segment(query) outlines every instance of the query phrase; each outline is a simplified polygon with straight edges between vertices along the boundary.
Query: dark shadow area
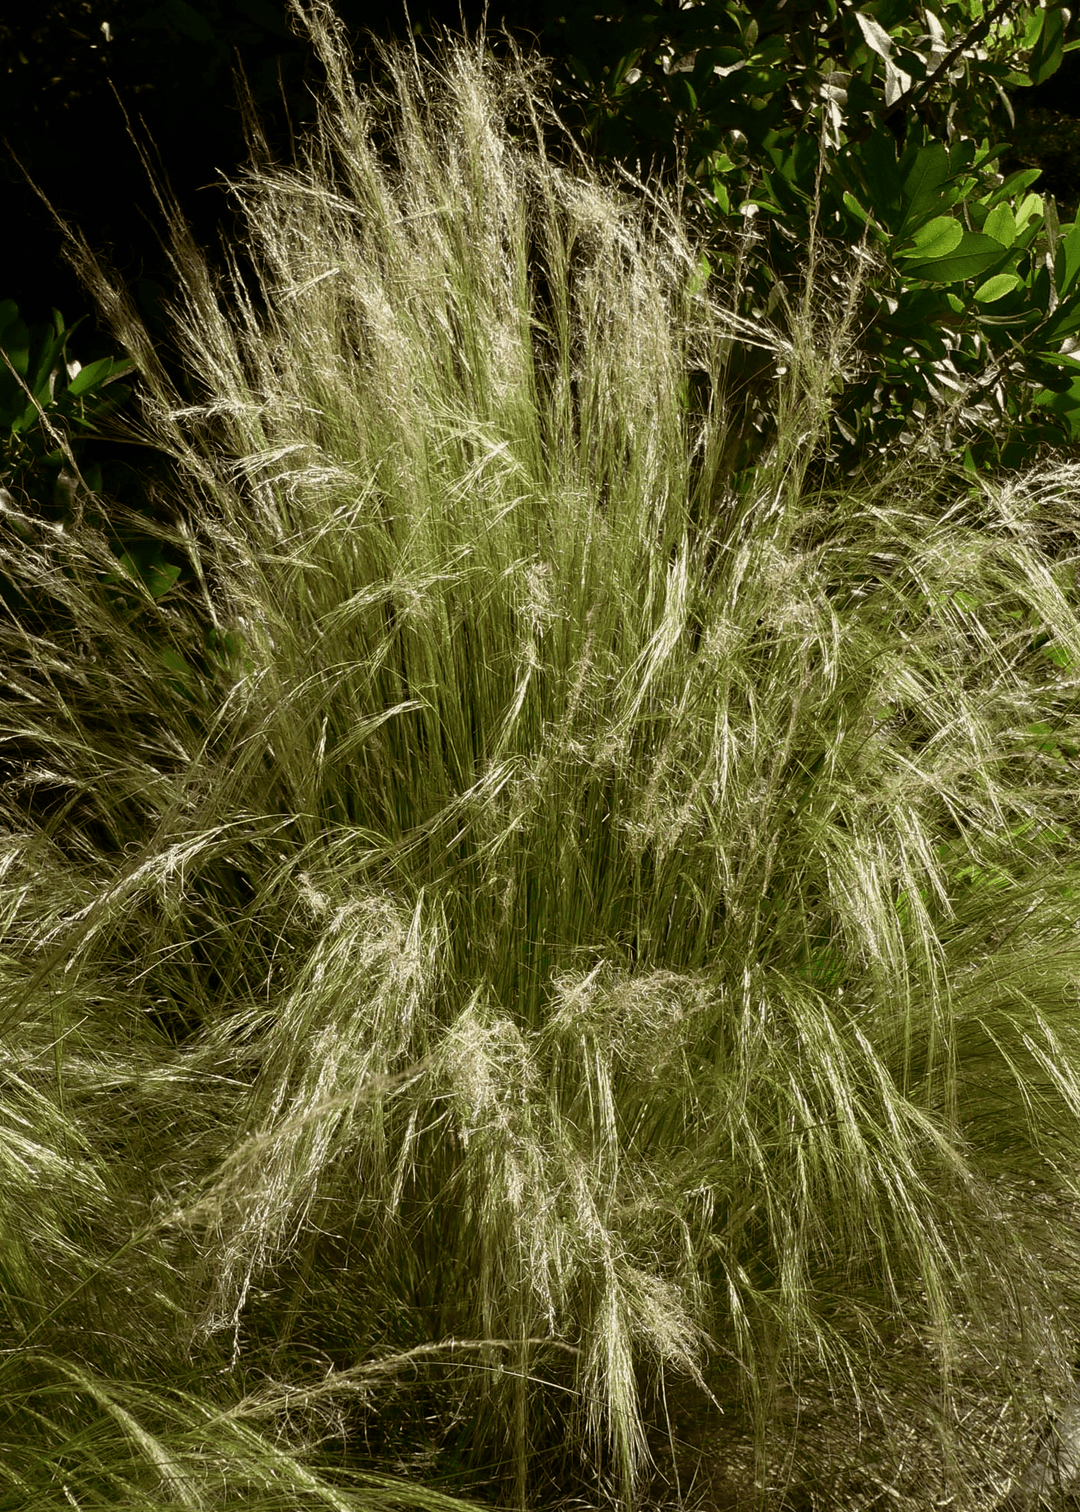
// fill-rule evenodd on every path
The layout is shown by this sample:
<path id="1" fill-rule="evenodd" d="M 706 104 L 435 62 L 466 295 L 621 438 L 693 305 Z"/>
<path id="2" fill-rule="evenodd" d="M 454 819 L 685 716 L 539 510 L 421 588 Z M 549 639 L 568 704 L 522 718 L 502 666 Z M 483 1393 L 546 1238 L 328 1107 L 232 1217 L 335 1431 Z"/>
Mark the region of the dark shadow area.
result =
<path id="1" fill-rule="evenodd" d="M 161 220 L 148 177 L 129 132 L 125 112 L 141 144 L 150 144 L 155 174 L 162 171 L 201 244 L 213 253 L 238 230 L 221 175 L 233 176 L 247 157 L 233 71 L 241 66 L 274 154 L 287 162 L 292 156 L 291 140 L 312 123 L 322 72 L 306 36 L 297 36 L 285 0 L 45 0 L 0 22 L 3 75 L 0 101 L 0 191 L 4 196 L 6 233 L 0 240 L 0 297 L 16 299 L 25 321 L 41 321 L 57 306 L 69 323 L 87 311 L 90 302 L 61 256 L 62 236 L 49 211 L 27 182 L 24 169 L 55 208 L 100 251 L 147 310 L 168 284 L 168 269 L 156 235 Z M 405 5 L 342 0 L 335 7 L 354 47 L 360 72 L 373 61 L 368 32 L 387 39 L 408 35 Z M 443 3 L 409 6 L 413 32 L 420 37 L 480 26 L 483 6 Z M 114 349 L 92 314 L 80 332 L 79 357 L 85 362 Z M 516 5 L 509 22 L 526 45 L 541 23 L 542 6 Z M 494 33 L 503 23 L 493 9 L 488 24 Z"/>

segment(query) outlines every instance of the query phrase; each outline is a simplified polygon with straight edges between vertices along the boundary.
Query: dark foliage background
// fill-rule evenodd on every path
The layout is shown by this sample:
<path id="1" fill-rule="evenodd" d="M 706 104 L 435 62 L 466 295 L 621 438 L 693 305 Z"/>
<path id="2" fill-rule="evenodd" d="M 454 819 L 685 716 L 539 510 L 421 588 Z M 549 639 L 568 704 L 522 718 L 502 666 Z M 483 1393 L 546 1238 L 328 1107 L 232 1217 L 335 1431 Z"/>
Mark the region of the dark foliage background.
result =
<path id="1" fill-rule="evenodd" d="M 293 34 L 283 0 L 87 0 L 44 0 L 0 22 L 3 86 L 0 90 L 0 134 L 10 150 L 0 155 L 5 231 L 0 241 L 0 297 L 14 297 L 28 322 L 45 319 L 54 305 L 70 320 L 87 309 L 86 297 L 60 256 L 61 238 L 53 218 L 26 181 L 21 165 L 59 212 L 81 228 L 91 245 L 104 250 L 122 277 L 149 301 L 164 270 L 154 230 L 154 198 L 124 117 L 126 112 L 142 141 L 152 140 L 169 181 L 199 237 L 209 243 L 233 222 L 219 175 L 232 173 L 246 156 L 232 73 L 240 62 L 273 144 L 282 154 L 313 115 L 312 92 L 321 79 L 309 42 Z M 337 9 L 363 58 L 362 33 L 402 36 L 408 28 L 403 4 L 343 0 Z M 412 27 L 421 34 L 460 23 L 457 4 L 411 6 Z M 516 24 L 527 28 L 537 20 L 519 5 Z M 476 25 L 481 9 L 474 5 L 465 10 L 466 25 Z"/>
<path id="2" fill-rule="evenodd" d="M 208 242 L 232 217 L 218 175 L 234 171 L 244 158 L 241 121 L 233 87 L 233 69 L 239 61 L 276 147 L 287 154 L 290 136 L 310 121 L 320 69 L 307 40 L 294 35 L 282 0 L 46 0 L 10 12 L 0 24 L 0 136 L 11 150 L 0 153 L 4 234 L 0 239 L 0 297 L 15 298 L 28 321 L 44 319 L 56 305 L 71 319 L 87 310 L 87 300 L 60 255 L 60 232 L 20 170 L 20 163 L 60 212 L 81 227 L 92 244 L 107 250 L 121 275 L 137 287 L 161 276 L 161 259 L 152 225 L 154 202 L 123 115 L 142 123 L 196 232 Z M 1039 88 L 1012 93 L 1017 122 L 1006 167 L 1040 166 L 1040 189 L 1057 196 L 1063 219 L 1072 218 L 1080 195 L 1080 126 L 1073 111 L 1080 96 L 1080 61 L 1068 54 L 1058 72 Z M 553 58 L 556 78 L 570 92 L 581 93 L 568 60 L 603 55 L 607 32 L 628 16 L 676 12 L 672 2 L 623 8 L 604 21 L 588 6 L 558 4 L 558 0 L 516 0 L 512 6 L 491 6 L 487 20 L 492 31 L 505 26 L 526 46 L 535 43 Z M 443 27 L 475 29 L 485 8 L 475 1 L 409 4 L 396 0 L 341 0 L 336 7 L 363 65 L 367 30 L 382 36 L 429 35 Z M 658 159 L 674 144 L 656 142 Z"/>
<path id="3" fill-rule="evenodd" d="M 814 193 L 815 133 L 831 79 L 851 81 L 843 112 L 850 151 L 835 153 L 824 200 L 828 235 L 841 253 L 861 235 L 848 189 L 875 223 L 888 272 L 871 287 L 862 315 L 869 365 L 839 399 L 827 461 L 849 472 L 906 438 L 910 411 L 918 429 L 941 395 L 970 386 L 956 445 L 974 445 L 973 465 L 1020 465 L 1028 451 L 1080 438 L 1080 367 L 1059 354 L 1080 324 L 1073 312 L 1076 246 L 1058 254 L 1056 224 L 1069 225 L 1078 204 L 1076 92 L 1079 54 L 1063 50 L 1075 23 L 1059 5 L 1018 75 L 983 58 L 961 84 L 927 91 L 915 108 L 890 102 L 881 67 L 890 46 L 918 83 L 934 64 L 909 22 L 922 8 L 871 0 L 858 11 L 821 0 L 747 6 L 712 0 L 685 10 L 674 0 L 643 0 L 610 10 L 532 0 L 487 11 L 488 34 L 497 50 L 503 29 L 550 58 L 558 106 L 596 154 L 647 174 L 689 171 L 687 206 L 712 248 L 742 227 L 738 203 L 749 192 L 766 194 L 745 313 L 770 317 L 798 280 Z M 62 350 L 85 365 L 115 354 L 115 341 L 97 323 L 88 298 L 61 256 L 62 234 L 41 196 L 79 230 L 133 292 L 152 333 L 168 336 L 154 314 L 171 281 L 159 240 L 160 211 L 131 129 L 215 265 L 224 244 L 243 259 L 243 239 L 224 183 L 247 159 L 233 71 L 241 68 L 274 153 L 285 161 L 310 123 L 323 78 L 309 41 L 294 30 L 286 0 L 48 0 L 0 23 L 0 167 L 5 233 L 0 239 L 0 296 L 29 328 L 30 366 L 56 399 L 42 356 L 55 333 L 79 321 L 78 337 Z M 954 105 L 964 119 L 968 140 L 1007 144 L 994 167 L 1003 175 L 1039 169 L 1036 191 L 1057 200 L 1057 220 L 1006 233 L 999 270 L 1018 287 L 989 306 L 947 258 L 917 267 L 910 235 L 929 235 L 941 210 L 979 233 L 995 201 L 986 165 L 971 176 L 952 147 L 946 176 L 933 192 L 900 205 L 899 184 L 937 170 L 934 155 Z M 376 65 L 370 36 L 433 38 L 444 29 L 476 31 L 485 17 L 479 0 L 405 5 L 404 0 L 339 0 L 336 6 L 362 75 Z M 732 466 L 749 467 L 768 437 L 772 375 L 749 348 L 727 381 L 745 399 Z M 55 449 L 33 494 L 65 507 L 55 481 L 64 461 Z M 10 406 L 0 392 L 0 429 L 19 421 L 22 396 L 13 389 Z M 882 39 L 868 47 L 859 30 L 867 16 Z M 64 422 L 73 437 L 93 434 L 93 413 L 84 424 Z M 1063 285 L 1041 269 L 1048 249 Z M 32 460 L 39 471 L 51 441 L 46 435 Z M 890 175 L 897 180 L 891 208 L 881 186 Z M 114 379 L 102 372 L 94 401 Z M 25 446 L 20 481 L 29 477 Z"/>

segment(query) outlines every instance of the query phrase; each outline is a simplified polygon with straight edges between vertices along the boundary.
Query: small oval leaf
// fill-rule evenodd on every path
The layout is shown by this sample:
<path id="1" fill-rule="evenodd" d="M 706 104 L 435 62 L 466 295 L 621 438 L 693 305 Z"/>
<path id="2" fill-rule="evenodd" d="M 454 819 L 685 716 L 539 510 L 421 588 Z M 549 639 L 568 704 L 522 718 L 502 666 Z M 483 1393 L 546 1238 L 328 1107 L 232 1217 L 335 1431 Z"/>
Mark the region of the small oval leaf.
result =
<path id="1" fill-rule="evenodd" d="M 1006 201 L 994 207 L 990 212 L 983 226 L 984 233 L 993 237 L 1008 249 L 1015 242 L 1017 231 L 1016 219 L 1012 208 Z"/>
<path id="2" fill-rule="evenodd" d="M 893 39 L 877 20 L 856 10 L 855 17 L 867 46 L 884 59 L 890 59 L 893 45 Z"/>
<path id="3" fill-rule="evenodd" d="M 973 297 L 976 302 L 983 303 L 991 303 L 1011 292 L 1021 284 L 1022 280 L 1018 274 L 1000 273 L 986 280 L 976 291 Z"/>
<path id="4" fill-rule="evenodd" d="M 112 380 L 113 378 L 132 371 L 133 365 L 128 359 L 106 357 L 80 368 L 69 384 L 66 392 L 73 397 L 77 397 Z"/>
<path id="5" fill-rule="evenodd" d="M 914 246 L 906 251 L 898 251 L 898 255 L 917 258 L 921 261 L 934 260 L 947 256 L 960 244 L 964 234 L 963 223 L 950 216 L 938 216 L 921 226 L 913 238 Z"/>
<path id="6" fill-rule="evenodd" d="M 152 597 L 156 600 L 164 596 L 178 579 L 181 569 L 177 566 L 158 561 L 153 561 L 146 565 L 143 576 L 147 587 Z"/>

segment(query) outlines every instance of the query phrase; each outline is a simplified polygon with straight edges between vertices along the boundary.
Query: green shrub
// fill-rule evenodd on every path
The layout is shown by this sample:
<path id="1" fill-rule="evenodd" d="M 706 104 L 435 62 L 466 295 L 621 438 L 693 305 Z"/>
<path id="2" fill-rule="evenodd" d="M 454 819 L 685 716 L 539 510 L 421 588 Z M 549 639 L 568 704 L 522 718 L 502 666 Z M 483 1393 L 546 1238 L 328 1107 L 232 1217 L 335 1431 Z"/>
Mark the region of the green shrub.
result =
<path id="1" fill-rule="evenodd" d="M 68 342 L 77 326 L 66 328 L 60 312 L 53 310 L 51 322 L 28 329 L 13 300 L 0 301 L 0 485 L 9 502 L 26 498 L 66 519 L 71 517 L 81 490 L 100 488 L 100 470 L 91 468 L 89 481 L 83 478 L 77 458 L 81 440 L 98 432 L 102 422 L 130 397 L 130 388 L 116 380 L 130 373 L 133 365 L 125 359 L 106 357 L 84 366 L 68 353 Z"/>
<path id="2" fill-rule="evenodd" d="M 740 308 L 782 316 L 804 277 L 807 252 L 823 260 L 818 299 L 843 289 L 851 245 L 862 243 L 858 354 L 833 373 L 833 415 L 825 460 L 832 471 L 873 467 L 898 442 L 969 451 L 976 467 L 1026 466 L 1048 446 L 1074 446 L 1080 436 L 1080 375 L 1073 349 L 1080 326 L 1080 229 L 1060 225 L 1053 198 L 1036 192 L 1040 169 L 1001 172 L 1014 119 L 1010 96 L 1050 78 L 1079 40 L 1066 41 L 1071 12 L 1056 0 L 1036 5 L 949 0 L 913 7 L 902 0 L 872 0 L 858 7 L 814 0 L 702 0 L 672 7 L 639 0 L 586 18 L 552 3 L 544 43 L 555 52 L 562 95 L 583 113 L 591 149 L 637 172 L 678 170 L 677 190 L 704 233 L 707 257 L 741 269 Z M 734 352 L 728 382 L 743 393 L 736 455 L 748 466 L 770 442 L 775 366 L 756 351 Z"/>

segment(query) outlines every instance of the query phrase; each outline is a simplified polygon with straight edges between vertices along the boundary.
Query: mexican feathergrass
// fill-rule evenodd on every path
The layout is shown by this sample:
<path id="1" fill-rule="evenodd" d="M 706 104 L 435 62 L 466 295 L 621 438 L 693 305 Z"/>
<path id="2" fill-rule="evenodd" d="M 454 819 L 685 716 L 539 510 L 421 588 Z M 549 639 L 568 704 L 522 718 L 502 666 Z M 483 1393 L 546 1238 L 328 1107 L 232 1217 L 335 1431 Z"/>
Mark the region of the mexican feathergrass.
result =
<path id="1" fill-rule="evenodd" d="M 3 1010 L 0 1508 L 448 1507 L 444 1492 L 529 1503 L 736 1498 L 721 1463 L 744 1429 L 757 1449 L 741 1506 L 802 1475 L 835 1508 L 858 1482 L 909 1506 L 976 1506 L 1021 1465 L 1030 1413 L 1066 1394 L 1080 1277 L 1074 1221 L 1080 1154 L 1080 948 L 1075 815 L 1080 474 L 1072 465 L 980 484 L 923 448 L 871 478 L 827 477 L 828 392 L 856 348 L 821 266 L 781 328 L 737 320 L 661 193 L 601 179 L 558 133 L 539 66 L 449 42 L 435 63 L 388 48 L 383 87 L 358 93 L 333 13 L 295 0 L 328 75 L 318 127 L 293 167 L 277 166 L 253 120 L 251 169 L 235 187 L 254 273 L 211 274 L 164 191 L 175 270 L 174 352 L 158 354 L 125 292 L 75 235 L 70 250 L 141 374 L 144 433 L 172 457 L 177 484 L 141 525 L 185 569 L 167 593 L 122 565 L 88 517 L 59 530 L 9 506 L 3 520 Z M 783 367 L 774 448 L 751 475 L 728 477 L 726 354 L 746 340 L 766 346 Z M 707 1421 L 713 1482 L 687 1481 Z"/>

